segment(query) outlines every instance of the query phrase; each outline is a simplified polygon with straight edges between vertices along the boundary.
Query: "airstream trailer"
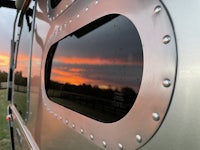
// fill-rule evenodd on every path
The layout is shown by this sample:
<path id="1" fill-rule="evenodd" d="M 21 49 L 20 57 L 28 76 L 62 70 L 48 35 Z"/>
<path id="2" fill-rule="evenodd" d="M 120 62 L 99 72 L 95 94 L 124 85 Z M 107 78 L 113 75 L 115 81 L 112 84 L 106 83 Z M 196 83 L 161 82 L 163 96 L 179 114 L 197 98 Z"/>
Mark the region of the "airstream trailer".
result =
<path id="1" fill-rule="evenodd" d="M 153 0 L 149 1 L 139 0 L 125 0 L 121 1 L 109 0 L 23 0 L 16 2 L 16 15 L 11 43 L 10 67 L 8 81 L 8 99 L 11 103 L 8 107 L 8 112 L 12 149 L 28 150 L 67 150 L 99 150 L 103 149 L 114 150 L 132 150 L 136 149 L 145 150 L 177 150 L 184 149 L 197 150 L 200 146 L 200 120 L 199 116 L 200 112 L 199 90 L 200 84 L 200 45 L 198 36 L 200 35 L 200 20 L 198 16 L 200 12 L 200 0 L 194 0 L 190 2 L 185 0 Z"/>

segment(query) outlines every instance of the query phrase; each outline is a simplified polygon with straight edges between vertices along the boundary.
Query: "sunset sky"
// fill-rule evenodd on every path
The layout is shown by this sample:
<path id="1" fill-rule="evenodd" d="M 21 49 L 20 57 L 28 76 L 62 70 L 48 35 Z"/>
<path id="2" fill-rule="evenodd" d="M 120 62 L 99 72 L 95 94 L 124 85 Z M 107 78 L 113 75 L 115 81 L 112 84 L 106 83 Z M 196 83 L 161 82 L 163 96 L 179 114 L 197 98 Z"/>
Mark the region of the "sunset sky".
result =
<path id="1" fill-rule="evenodd" d="M 8 70 L 9 61 L 10 47 L 10 43 L 12 36 L 13 25 L 14 19 L 16 12 L 16 11 L 12 9 L 8 9 L 0 7 L 0 70 L 5 71 L 7 72 Z"/>
<path id="2" fill-rule="evenodd" d="M 130 20 L 122 16 L 119 16 L 99 27 L 80 37 L 75 36 L 76 34 L 72 36 L 67 36 L 65 40 L 61 40 L 58 45 L 53 61 L 51 76 L 51 80 L 52 80 L 64 83 L 70 83 L 75 85 L 88 84 L 93 86 L 97 85 L 100 87 L 110 87 L 114 88 L 129 87 L 138 92 L 142 76 L 143 60 L 142 46 L 136 29 Z M 16 13 L 16 10 L 1 8 L 0 9 L 0 70 L 8 72 L 10 48 L 10 43 L 12 36 L 13 24 Z M 28 55 L 29 57 L 27 44 L 28 40 L 26 36 L 22 36 L 21 40 L 23 44 L 19 45 L 18 61 L 16 71 L 22 72 L 23 77 L 27 77 Z M 32 67 L 32 74 L 38 72 L 36 67 Z M 32 58 L 38 62 L 40 62 L 40 58 Z"/>
<path id="3" fill-rule="evenodd" d="M 64 39 L 60 41 L 58 45 L 53 59 L 51 76 L 51 80 L 60 82 L 61 83 L 68 83 L 76 85 L 87 84 L 93 86 L 97 86 L 103 88 L 121 89 L 124 87 L 128 87 L 138 91 L 142 76 L 143 61 L 143 57 L 142 48 L 138 34 L 132 23 L 126 18 L 122 16 L 118 16 L 112 20 L 93 30 L 85 34 L 80 37 L 77 37 L 76 34 L 68 36 Z"/>

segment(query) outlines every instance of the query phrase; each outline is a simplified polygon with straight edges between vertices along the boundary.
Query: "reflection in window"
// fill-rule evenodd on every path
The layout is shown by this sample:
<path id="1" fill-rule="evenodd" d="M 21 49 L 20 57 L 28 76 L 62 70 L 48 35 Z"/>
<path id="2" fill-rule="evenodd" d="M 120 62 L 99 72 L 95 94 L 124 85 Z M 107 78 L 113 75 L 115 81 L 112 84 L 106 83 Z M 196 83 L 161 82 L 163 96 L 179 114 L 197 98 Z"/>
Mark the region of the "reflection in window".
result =
<path id="1" fill-rule="evenodd" d="M 27 116 L 26 117 L 27 113 L 26 115 L 27 109 L 27 77 L 25 77 L 22 75 L 22 71 L 16 71 L 15 74 L 15 82 L 14 91 L 15 89 L 14 96 L 14 103 L 20 114 L 23 119 L 26 120 Z"/>
<path id="2" fill-rule="evenodd" d="M 24 121 L 27 121 L 28 117 L 28 113 L 29 113 L 28 109 L 29 104 L 28 103 L 27 87 L 28 81 L 27 82 L 28 74 L 29 55 L 29 54 L 31 38 L 31 29 L 29 25 L 29 24 L 25 23 L 27 22 L 27 18 L 24 18 L 23 21 L 23 25 L 21 37 L 18 49 L 17 58 L 15 61 L 17 61 L 16 64 L 17 65 L 15 70 L 14 73 L 14 104 Z"/>
<path id="3" fill-rule="evenodd" d="M 99 121 L 107 123 L 114 122 L 124 117 L 132 107 L 136 99 L 141 84 L 143 68 L 143 54 L 141 41 L 137 30 L 131 21 L 125 17 L 120 15 L 108 15 L 93 22 L 73 33 L 52 46 L 47 57 L 46 65 L 45 84 L 48 97 L 53 101 L 67 108 Z"/>

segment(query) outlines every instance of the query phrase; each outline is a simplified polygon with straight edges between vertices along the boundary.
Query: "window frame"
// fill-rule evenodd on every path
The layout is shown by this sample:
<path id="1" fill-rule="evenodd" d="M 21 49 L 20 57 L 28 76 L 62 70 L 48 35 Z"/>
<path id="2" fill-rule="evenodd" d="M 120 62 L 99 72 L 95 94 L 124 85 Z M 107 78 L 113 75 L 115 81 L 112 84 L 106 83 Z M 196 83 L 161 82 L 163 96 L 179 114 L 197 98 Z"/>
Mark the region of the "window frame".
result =
<path id="1" fill-rule="evenodd" d="M 105 123 L 112 123 L 117 121 L 123 118 L 130 110 L 133 106 L 137 98 L 138 92 L 141 84 L 143 71 L 143 53 L 141 40 L 138 32 L 133 23 L 129 19 L 124 16 L 117 14 L 110 14 L 112 15 L 107 15 L 92 22 L 85 26 L 62 39 L 56 43 L 52 45 L 48 53 L 45 68 L 45 87 L 48 98 L 54 102 L 83 115 L 98 121 Z M 127 64 L 117 64 L 122 68 L 118 70 L 114 69 L 116 73 L 117 72 L 124 68 L 129 68 L 129 71 L 124 69 L 123 76 L 117 77 L 117 81 L 116 78 L 114 83 L 107 83 L 106 86 L 112 86 L 117 83 L 120 87 L 105 89 L 100 88 L 99 83 L 88 83 L 88 82 L 77 85 L 73 85 L 73 83 L 67 82 L 69 86 L 73 86 L 79 89 L 82 89 L 87 86 L 90 86 L 93 91 L 98 90 L 97 94 L 100 92 L 106 93 L 111 92 L 113 95 L 113 98 L 105 98 L 105 96 L 101 97 L 103 95 L 92 95 L 88 93 L 83 92 L 82 94 L 75 91 L 71 91 L 71 97 L 74 96 L 74 103 L 79 109 L 75 107 L 65 105 L 60 103 L 66 100 L 62 97 L 55 97 L 59 99 L 55 99 L 47 92 L 54 90 L 54 88 L 51 88 L 50 85 L 52 83 L 50 78 L 53 74 L 51 69 L 55 69 L 53 65 L 56 58 L 57 51 L 60 51 L 59 47 L 60 43 L 66 42 L 72 39 L 78 43 L 73 45 L 79 45 L 83 42 L 83 46 L 88 44 L 82 41 L 86 42 L 92 38 L 88 38 L 87 40 L 79 41 L 82 36 L 85 40 L 85 35 L 93 33 L 92 39 L 98 42 L 89 45 L 95 48 L 96 47 L 100 47 L 109 51 L 110 47 L 104 46 L 101 44 L 97 45 L 100 41 L 104 41 L 106 37 L 98 37 L 99 32 L 94 29 L 101 30 L 101 33 L 103 33 L 109 37 L 109 44 L 113 40 L 117 40 L 122 39 L 119 41 L 113 41 L 112 48 L 112 52 L 119 52 L 116 50 L 121 49 L 127 51 L 128 47 L 126 47 L 128 41 L 132 48 L 127 52 L 133 55 L 126 55 L 126 62 Z M 124 76 L 126 71 L 128 77 L 130 78 L 131 73 L 133 75 L 131 79 L 131 85 L 119 85 L 120 80 L 128 83 Z M 90 112 L 89 109 L 91 109 L 89 101 L 93 102 L 93 108 L 99 109 L 95 112 Z M 120 26 L 109 34 L 108 34 L 111 25 L 114 26 Z M 118 28 L 126 32 L 126 34 L 121 31 L 120 34 L 118 32 L 118 38 L 114 38 Z M 113 60 L 125 58 L 121 57 L 117 53 L 116 58 L 112 56 Z M 64 94 L 69 91 L 66 91 L 61 89 L 57 92 Z M 127 43 L 125 44 L 113 44 L 119 42 L 123 40 L 125 41 L 121 43 Z M 114 98 L 114 94 L 118 94 L 122 96 L 117 95 L 118 99 L 121 98 L 120 100 L 117 100 L 116 95 Z M 58 81 L 56 82 L 63 86 L 67 83 L 60 83 Z M 125 97 L 125 95 L 128 91 L 129 97 L 133 97 L 128 99 L 127 98 L 127 93 Z M 130 66 L 133 70 L 137 70 L 130 73 Z M 80 97 L 76 99 L 77 95 L 73 95 L 77 93 Z M 80 99 L 81 99 L 83 104 L 79 105 Z M 62 53 L 69 49 L 62 50 L 61 47 Z M 132 31 L 127 33 L 127 29 Z M 110 76 L 115 76 L 118 74 L 113 74 Z M 96 96 L 100 99 L 96 100 L 95 99 Z M 127 59 L 131 57 L 134 60 Z M 88 65 L 88 69 L 92 65 Z M 102 74 L 106 74 L 106 72 L 102 72 Z M 102 101 L 101 105 L 98 101 Z M 97 36 L 94 38 L 94 33 Z M 127 36 L 132 38 L 127 39 Z M 73 38 L 70 37 L 76 37 L 76 40 Z M 105 66 L 110 67 L 109 64 Z M 105 53 L 105 59 L 107 56 Z M 135 54 L 138 57 L 134 57 Z M 136 61 L 139 64 L 135 64 Z M 136 86 L 136 89 L 132 88 Z M 110 111 L 106 111 L 107 108 Z M 113 117 L 107 117 L 111 115 Z M 111 20 L 115 19 L 114 22 Z M 100 65 L 98 63 L 97 67 Z M 86 109 L 89 111 L 84 111 Z M 96 50 L 94 53 L 98 51 Z M 94 52 L 92 51 L 90 54 Z M 137 82 L 135 81 L 137 78 Z M 103 112 L 100 110 L 104 110 Z"/>
<path id="2" fill-rule="evenodd" d="M 148 1 L 144 2 L 132 1 L 127 1 L 126 5 L 124 2 L 114 3 L 114 1 L 108 10 L 108 2 L 104 1 L 92 1 L 82 7 L 82 9 L 77 11 L 70 11 L 72 13 L 63 13 L 63 16 L 67 18 L 65 21 L 59 20 L 60 16 L 54 17 L 59 23 L 52 27 L 52 31 L 50 35 L 44 52 L 42 64 L 42 88 L 42 97 L 43 105 L 47 113 L 48 113 L 62 122 L 68 127 L 80 133 L 85 137 L 101 147 L 104 147 L 101 141 L 108 143 L 109 147 L 113 149 L 116 149 L 125 145 L 127 149 L 136 149 L 147 143 L 158 130 L 162 123 L 168 110 L 171 100 L 175 83 L 177 57 L 175 36 L 173 26 L 169 17 L 167 11 L 160 1 Z M 66 36 L 72 33 L 78 29 L 95 20 L 106 15 L 116 13 L 127 17 L 136 27 L 142 40 L 144 59 L 144 66 L 142 82 L 136 103 L 125 117 L 118 121 L 113 123 L 102 123 L 89 118 L 70 110 L 55 103 L 48 99 L 45 88 L 45 66 L 49 48 L 55 43 Z M 160 7 L 162 11 L 161 13 L 155 11 L 157 7 Z M 75 7 L 75 10 L 78 9 L 73 4 L 71 10 Z M 110 136 L 111 132 L 113 136 Z"/>

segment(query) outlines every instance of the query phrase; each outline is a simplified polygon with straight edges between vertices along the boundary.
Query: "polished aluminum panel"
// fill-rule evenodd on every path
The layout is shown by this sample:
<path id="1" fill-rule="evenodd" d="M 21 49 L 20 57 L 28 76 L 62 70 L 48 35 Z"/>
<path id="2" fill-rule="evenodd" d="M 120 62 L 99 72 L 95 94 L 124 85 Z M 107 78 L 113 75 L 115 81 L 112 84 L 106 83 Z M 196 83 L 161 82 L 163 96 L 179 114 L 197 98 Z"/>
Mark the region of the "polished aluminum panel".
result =
<path id="1" fill-rule="evenodd" d="M 39 148 L 30 132 L 29 131 L 27 127 L 24 123 L 24 120 L 22 120 L 21 116 L 15 106 L 10 105 L 11 111 L 12 109 L 12 113 L 14 120 L 14 126 L 13 124 L 14 131 L 15 149 L 18 150 L 26 150 L 28 149 L 39 150 Z"/>
<path id="2" fill-rule="evenodd" d="M 176 84 L 172 101 L 165 119 L 157 134 L 155 135 L 149 143 L 142 148 L 142 150 L 157 149 L 176 150 L 181 149 L 185 149 L 196 150 L 200 148 L 200 136 L 199 132 L 200 120 L 199 113 L 200 115 L 200 103 L 199 99 L 200 95 L 199 89 L 200 85 L 200 63 L 199 59 L 200 55 L 200 44 L 199 40 L 200 30 L 200 20 L 199 16 L 200 12 L 200 1 L 198 0 L 189 1 L 185 0 L 162 0 L 169 13 L 173 22 L 177 40 L 178 62 L 177 71 Z"/>
<path id="3" fill-rule="evenodd" d="M 81 1 L 77 1 L 71 5 L 69 10 L 63 11 L 62 15 L 56 15 L 53 20 L 49 19 L 51 23 L 50 29 L 48 32 L 48 37 L 45 41 L 44 47 L 45 46 L 42 63 L 41 82 L 43 108 L 45 108 L 41 114 L 43 119 L 42 127 L 42 136 L 41 145 L 44 146 L 48 142 L 53 141 L 51 136 L 47 135 L 54 133 L 54 138 L 60 141 L 55 143 L 63 143 L 63 139 L 67 139 L 68 134 L 62 130 L 64 126 L 69 129 L 75 131 L 81 135 L 77 139 L 78 144 L 83 137 L 102 148 L 113 149 L 135 149 L 142 146 L 153 136 L 160 126 L 164 118 L 168 108 L 173 91 L 174 83 L 175 85 L 176 65 L 177 59 L 175 37 L 172 25 L 164 6 L 158 0 L 148 1 L 127 0 L 116 3 L 114 0 L 106 1 L 89 1 L 83 0 Z M 136 27 L 140 35 L 143 47 L 144 59 L 144 66 L 142 82 L 138 96 L 134 105 L 127 115 L 119 121 L 112 123 L 103 123 L 96 121 L 74 112 L 50 101 L 47 96 L 44 84 L 45 66 L 49 49 L 55 43 L 64 37 L 91 22 L 103 16 L 115 13 L 123 15 L 130 19 Z M 49 122 L 51 117 L 58 119 L 53 124 Z M 55 130 L 55 132 L 47 132 L 48 128 L 50 131 Z M 74 146 L 68 143 L 67 147 Z M 60 5 L 55 9 L 59 9 Z M 60 124 L 56 128 L 56 124 Z M 71 147 L 71 149 L 75 149 L 75 147 Z M 45 123 L 50 123 L 45 125 Z"/>
<path id="4" fill-rule="evenodd" d="M 53 6 L 52 5 L 52 0 L 47 0 L 46 3 L 46 10 L 48 14 L 48 19 L 51 21 L 53 21 L 58 17 L 65 11 L 69 8 L 70 8 L 70 6 L 77 0 L 61 0 L 57 5 Z"/>
<path id="5" fill-rule="evenodd" d="M 134 104 L 140 88 L 142 78 L 143 66 L 143 53 L 141 41 L 137 30 L 131 21 L 122 15 L 111 14 L 101 18 L 74 32 L 57 43 L 52 46 L 47 57 L 48 59 L 46 63 L 45 74 L 45 86 L 49 99 L 65 107 L 84 115 L 105 123 L 115 122 L 123 118 L 127 114 Z"/>

